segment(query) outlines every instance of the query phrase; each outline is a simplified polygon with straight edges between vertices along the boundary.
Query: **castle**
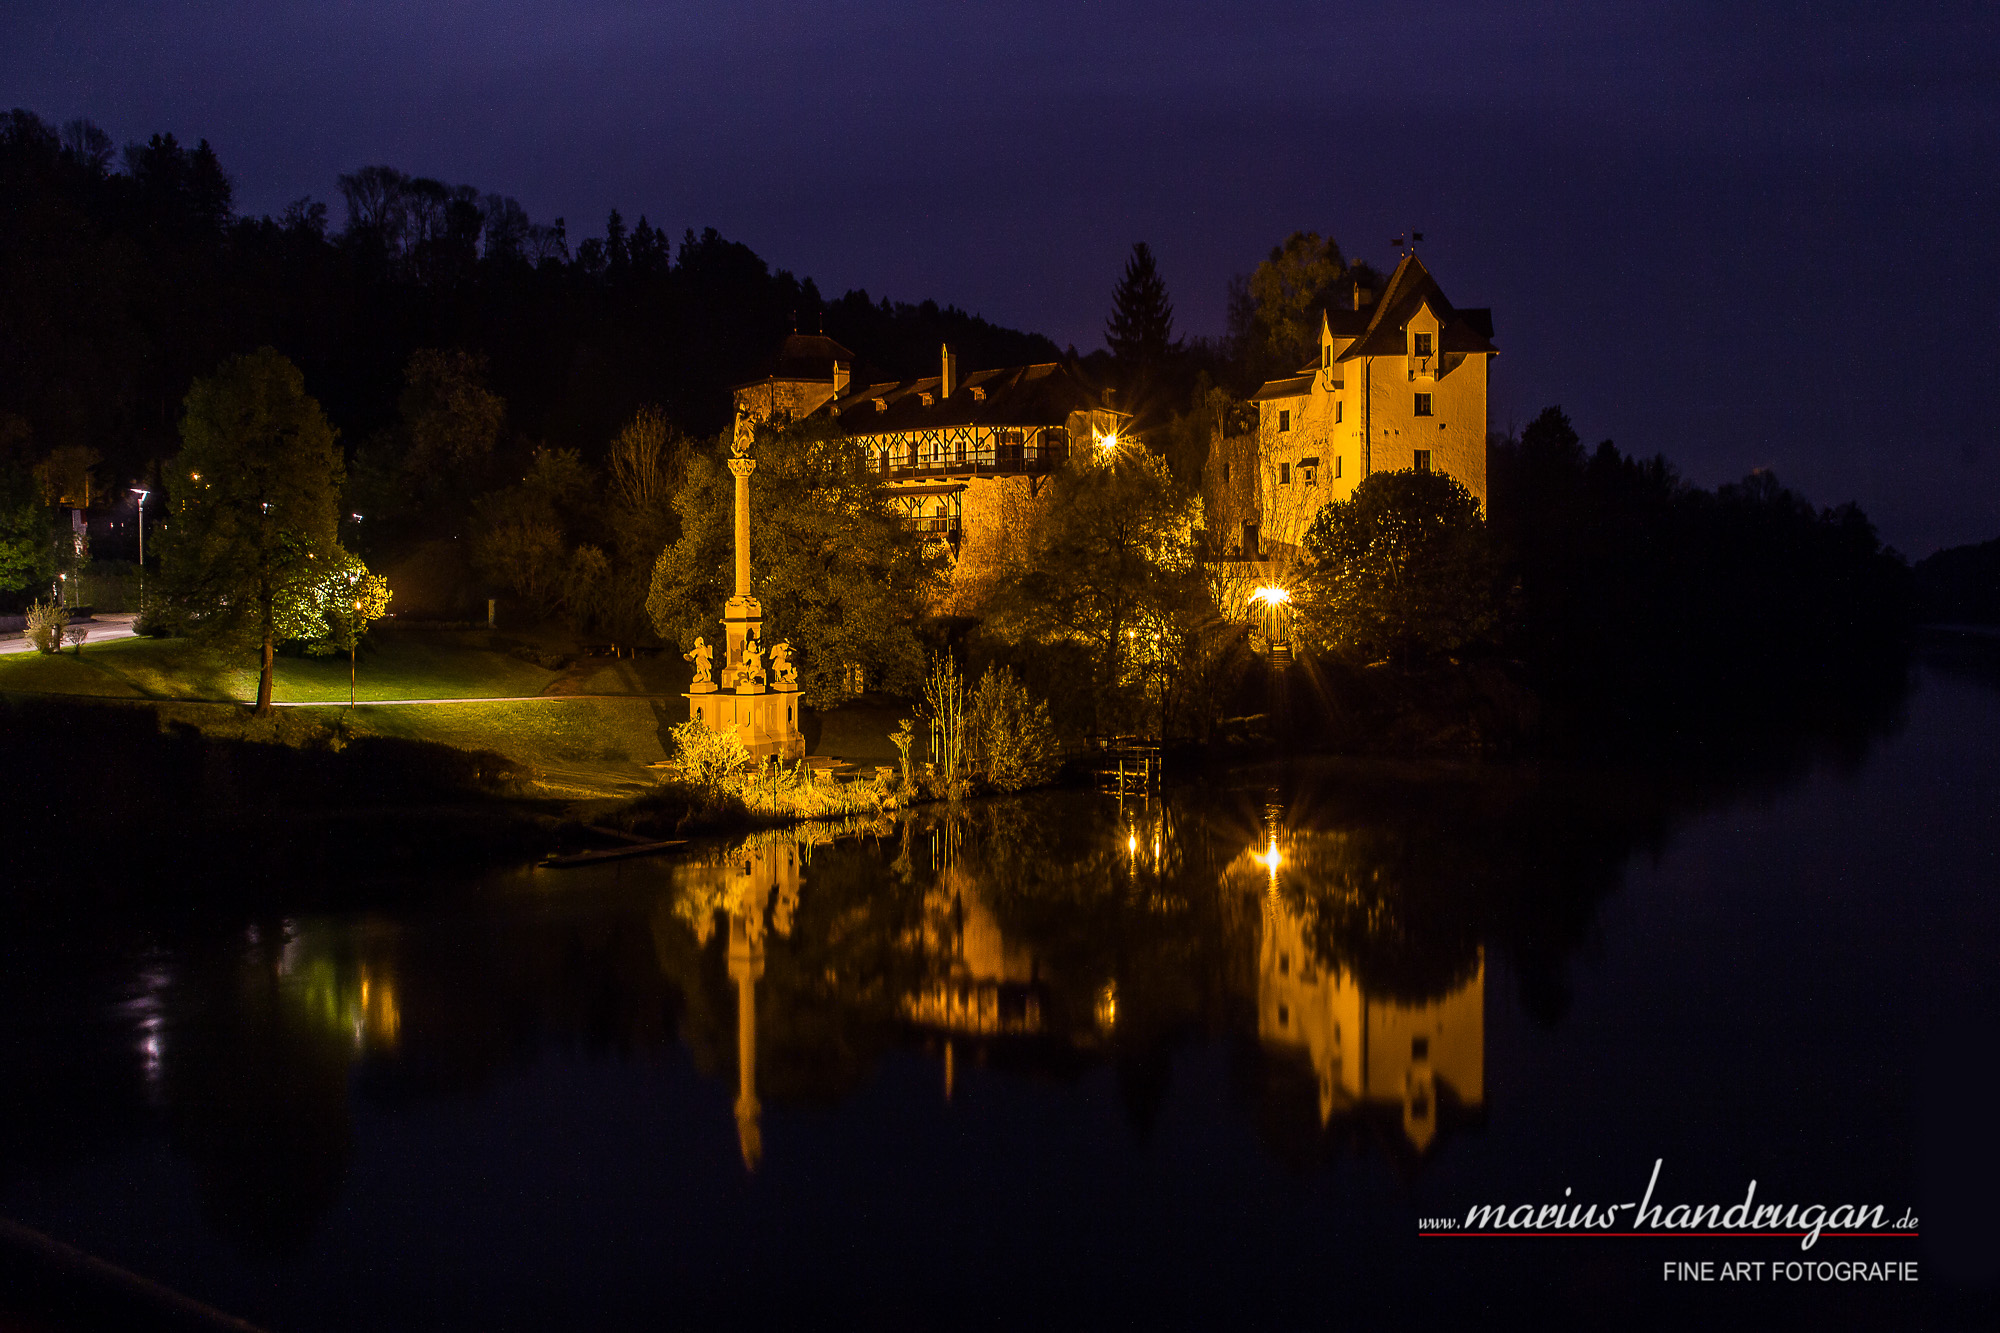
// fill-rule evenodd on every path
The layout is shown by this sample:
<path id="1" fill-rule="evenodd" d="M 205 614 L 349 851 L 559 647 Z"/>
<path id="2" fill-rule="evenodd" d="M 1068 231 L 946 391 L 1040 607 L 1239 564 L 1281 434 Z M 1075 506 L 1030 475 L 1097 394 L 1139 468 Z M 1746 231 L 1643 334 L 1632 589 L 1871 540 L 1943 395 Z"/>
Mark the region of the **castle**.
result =
<path id="1" fill-rule="evenodd" d="M 734 389 L 738 414 L 752 420 L 801 419 L 824 411 L 855 442 L 914 525 L 949 546 L 954 563 L 950 604 L 969 603 L 1001 564 L 1009 536 L 1023 525 L 1027 511 L 1071 454 L 1118 436 L 1131 417 L 1112 408 L 1108 394 L 1091 386 L 1070 365 L 1051 363 L 961 372 L 955 352 L 943 345 L 938 375 L 864 383 L 855 378 L 856 357 L 847 348 L 825 336 L 793 334 L 784 341 L 768 374 Z"/>
<path id="2" fill-rule="evenodd" d="M 1203 484 L 1212 543 L 1244 560 L 1283 559 L 1294 551 L 1317 512 L 1328 501 L 1346 499 L 1370 472 L 1413 469 L 1448 473 L 1485 505 L 1487 497 L 1487 400 L 1490 359 L 1496 354 L 1490 310 L 1455 308 L 1413 251 L 1398 264 L 1379 297 L 1356 286 L 1351 309 L 1329 309 L 1322 315 L 1316 356 L 1292 376 L 1266 382 L 1253 397 L 1258 418 L 1254 434 L 1215 437 Z"/>
<path id="3" fill-rule="evenodd" d="M 1454 307 L 1414 252 L 1409 252 L 1377 295 L 1356 285 L 1351 306 L 1322 313 L 1315 359 L 1292 375 L 1267 382 L 1252 397 L 1258 421 L 1252 434 L 1215 433 L 1201 485 L 1211 551 L 1246 561 L 1280 564 L 1292 555 L 1321 505 L 1344 498 L 1371 472 L 1413 469 L 1449 473 L 1485 504 L 1489 365 L 1496 351 L 1490 310 Z M 831 337 L 794 334 L 785 339 L 766 375 L 734 388 L 738 415 L 754 422 L 829 414 L 858 446 L 916 526 L 949 545 L 955 563 L 947 609 L 974 604 L 1047 481 L 1074 452 L 1130 433 L 1131 417 L 1069 364 L 1052 363 L 960 372 L 957 356 L 945 345 L 937 375 L 865 383 L 854 354 Z"/>

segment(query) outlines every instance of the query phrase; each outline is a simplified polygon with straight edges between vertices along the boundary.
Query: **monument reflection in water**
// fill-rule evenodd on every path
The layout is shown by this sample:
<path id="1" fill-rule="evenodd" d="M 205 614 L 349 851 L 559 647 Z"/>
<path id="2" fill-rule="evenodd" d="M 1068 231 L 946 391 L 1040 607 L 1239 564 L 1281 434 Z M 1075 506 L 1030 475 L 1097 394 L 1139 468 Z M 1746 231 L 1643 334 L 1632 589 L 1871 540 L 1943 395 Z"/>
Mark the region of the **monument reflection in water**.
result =
<path id="1" fill-rule="evenodd" d="M 758 835 L 674 866 L 672 894 L 656 922 L 668 971 L 674 957 L 722 958 L 734 997 L 737 1132 L 746 1168 L 762 1162 L 759 1030 L 876 1028 L 876 1042 L 841 1036 L 843 1047 L 918 1040 L 940 1060 L 943 1097 L 952 1097 L 961 1061 L 1073 1071 L 1101 1061 L 1138 1066 L 1190 1021 L 1240 1037 L 1247 1018 L 1270 1073 L 1267 1095 L 1288 1098 L 1309 1078 L 1320 1129 L 1366 1129 L 1419 1157 L 1433 1148 L 1442 1129 L 1476 1121 L 1484 1106 L 1484 947 L 1427 959 L 1416 975 L 1375 982 L 1364 973 L 1372 929 L 1404 936 L 1408 925 L 1366 840 L 1338 831 L 1289 832 L 1275 808 L 1257 825 L 1208 820 L 1190 832 L 1186 815 L 1159 803 L 1104 804 L 1082 821 L 1070 797 L 1064 823 L 1089 829 L 1084 842 L 1058 836 L 1034 804 L 991 806 L 902 822 Z M 766 1068 L 816 1061 L 794 1043 L 760 1054 Z M 788 980 L 759 990 L 774 960 Z"/>

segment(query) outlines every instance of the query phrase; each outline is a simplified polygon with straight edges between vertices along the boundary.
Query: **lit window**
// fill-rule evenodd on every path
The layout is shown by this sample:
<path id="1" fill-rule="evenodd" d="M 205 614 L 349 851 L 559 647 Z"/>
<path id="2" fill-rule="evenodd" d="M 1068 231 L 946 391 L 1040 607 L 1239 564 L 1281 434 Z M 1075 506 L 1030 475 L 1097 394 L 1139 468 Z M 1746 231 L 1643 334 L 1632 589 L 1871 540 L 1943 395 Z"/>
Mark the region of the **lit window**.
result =
<path id="1" fill-rule="evenodd" d="M 1343 420 L 1343 403 L 1337 400 L 1334 405 L 1334 420 L 1337 425 Z"/>
<path id="2" fill-rule="evenodd" d="M 1413 467 L 1417 472 L 1426 473 L 1431 472 L 1431 450 L 1415 450 Z"/>
<path id="3" fill-rule="evenodd" d="M 1415 398 L 1414 414 L 1419 417 L 1428 417 L 1432 415 L 1432 393 L 1416 393 Z"/>
<path id="4" fill-rule="evenodd" d="M 1289 431 L 1291 427 L 1291 412 L 1288 408 L 1279 412 L 1277 429 L 1281 432 Z"/>
<path id="5" fill-rule="evenodd" d="M 1291 466 L 1289 462 L 1281 462 L 1279 465 L 1279 484 L 1285 485 L 1290 483 Z"/>
<path id="6" fill-rule="evenodd" d="M 1427 357 L 1432 355 L 1432 336 L 1429 332 L 1414 334 L 1414 355 L 1421 357 Z"/>

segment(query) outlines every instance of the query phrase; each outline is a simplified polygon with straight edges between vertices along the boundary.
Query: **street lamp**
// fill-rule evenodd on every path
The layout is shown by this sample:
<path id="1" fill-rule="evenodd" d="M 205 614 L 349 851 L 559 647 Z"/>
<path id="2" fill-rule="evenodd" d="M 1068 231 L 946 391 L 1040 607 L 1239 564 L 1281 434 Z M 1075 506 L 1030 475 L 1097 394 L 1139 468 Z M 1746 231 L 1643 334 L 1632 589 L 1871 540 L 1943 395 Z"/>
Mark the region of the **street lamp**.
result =
<path id="1" fill-rule="evenodd" d="M 350 708 L 355 707 L 355 673 L 356 651 L 358 644 L 358 635 L 350 623 L 349 633 L 350 643 Z M 358 599 L 353 602 L 354 618 L 358 622 L 362 604 Z"/>
<path id="2" fill-rule="evenodd" d="M 151 491 L 141 488 L 131 488 L 131 493 L 138 497 L 138 514 L 139 566 L 143 570 L 144 562 L 144 504 Z"/>

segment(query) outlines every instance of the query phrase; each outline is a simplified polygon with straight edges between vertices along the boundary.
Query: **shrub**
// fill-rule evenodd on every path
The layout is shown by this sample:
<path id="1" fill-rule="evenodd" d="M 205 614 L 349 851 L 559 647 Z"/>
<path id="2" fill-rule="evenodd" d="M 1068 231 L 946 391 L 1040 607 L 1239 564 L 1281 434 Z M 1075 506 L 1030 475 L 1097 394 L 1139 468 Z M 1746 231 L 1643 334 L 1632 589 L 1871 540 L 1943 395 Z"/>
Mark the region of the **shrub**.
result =
<path id="1" fill-rule="evenodd" d="M 735 777 L 750 764 L 751 755 L 737 733 L 715 731 L 701 720 L 691 719 L 671 729 L 677 757 L 684 781 L 717 796 L 726 793 Z"/>
<path id="2" fill-rule="evenodd" d="M 1046 702 L 1035 699 L 1008 668 L 990 667 L 973 691 L 967 727 L 977 756 L 976 762 L 991 785 L 1002 792 L 1013 792 L 1050 781 L 1060 764 L 1055 731 Z"/>
<path id="3" fill-rule="evenodd" d="M 26 613 L 26 633 L 30 641 L 40 653 L 51 654 L 58 652 L 63 645 L 68 619 L 67 611 L 59 605 L 47 603 L 38 600 L 31 605 Z"/>

